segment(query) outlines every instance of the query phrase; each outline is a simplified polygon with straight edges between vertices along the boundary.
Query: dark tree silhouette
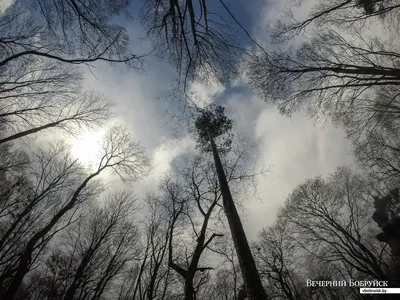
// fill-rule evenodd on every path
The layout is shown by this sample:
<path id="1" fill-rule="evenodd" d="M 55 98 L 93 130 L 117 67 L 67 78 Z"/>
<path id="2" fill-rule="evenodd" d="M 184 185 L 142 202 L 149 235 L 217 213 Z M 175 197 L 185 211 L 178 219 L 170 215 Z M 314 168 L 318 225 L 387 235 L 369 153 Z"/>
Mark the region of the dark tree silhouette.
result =
<path id="1" fill-rule="evenodd" d="M 63 298 L 64 300 L 75 299 L 78 294 L 80 299 L 90 299 L 95 300 L 100 298 L 117 274 L 126 266 L 128 262 L 133 260 L 137 254 L 135 250 L 135 241 L 137 237 L 136 225 L 129 219 L 134 218 L 134 204 L 132 196 L 129 192 L 121 191 L 119 192 L 109 193 L 105 198 L 106 203 L 104 207 L 96 208 L 92 211 L 88 211 L 90 214 L 84 221 L 77 224 L 73 230 L 69 232 L 70 239 L 72 239 L 69 252 L 75 256 L 76 266 L 72 281 L 66 289 Z"/>
<path id="2" fill-rule="evenodd" d="M 377 21 L 378 17 L 397 27 L 399 25 L 394 22 L 399 13 L 400 3 L 396 0 L 349 0 L 327 1 L 323 0 L 316 3 L 309 10 L 307 16 L 301 20 L 295 17 L 292 9 L 289 9 L 285 14 L 287 18 L 283 18 L 276 23 L 271 29 L 272 35 L 275 41 L 281 42 L 294 37 L 302 32 L 308 27 L 313 25 L 317 28 L 323 26 L 328 25 L 340 27 L 344 27 L 355 24 L 361 26 L 367 21 Z M 295 6 L 302 5 L 305 1 L 292 0 L 291 3 Z"/>
<path id="3" fill-rule="evenodd" d="M 72 178 L 67 189 L 62 191 L 58 196 L 62 203 L 56 207 L 52 214 L 49 215 L 45 221 L 41 223 L 31 237 L 27 239 L 20 253 L 16 259 L 17 263 L 11 280 L 6 291 L 2 294 L 0 299 L 13 299 L 22 283 L 25 276 L 29 271 L 34 255 L 35 250 L 44 246 L 55 233 L 51 234 L 54 229 L 58 227 L 65 217 L 72 212 L 81 202 L 99 192 L 93 180 L 105 171 L 111 171 L 119 175 L 123 181 L 134 181 L 142 177 L 146 170 L 148 163 L 143 150 L 139 143 L 131 141 L 129 134 L 126 129 L 119 127 L 113 127 L 107 134 L 104 139 L 101 152 L 99 158 L 99 163 L 95 171 L 85 177 L 76 160 L 72 160 L 65 151 L 60 153 L 66 157 L 63 158 L 64 168 L 51 170 L 57 174 L 59 171 L 61 174 L 71 172 Z M 75 173 L 70 171 L 76 169 Z"/>
<path id="4" fill-rule="evenodd" d="M 66 152 L 66 146 L 60 143 L 46 149 L 40 149 L 30 154 L 31 158 L 30 164 L 14 177 L 16 181 L 11 187 L 9 197 L 1 199 L 5 202 L 2 211 L 2 230 L 0 240 L 0 260 L 2 265 L 0 279 L 2 283 L 7 279 L 12 278 L 15 272 L 21 255 L 27 242 L 44 223 L 49 221 L 49 217 L 53 209 L 57 206 L 57 202 L 51 201 L 51 199 L 60 199 L 69 188 L 76 183 L 82 173 L 82 167 L 77 164 L 76 161 L 72 161 Z M 41 246 L 47 242 L 46 238 L 34 248 L 39 252 L 41 251 Z"/>
<path id="5" fill-rule="evenodd" d="M 325 179 L 319 177 L 307 180 L 296 188 L 288 198 L 279 213 L 275 224 L 262 231 L 256 244 L 257 252 L 256 256 L 262 276 L 272 296 L 281 299 L 335 299 L 339 300 L 352 299 L 365 299 L 359 292 L 359 288 L 343 284 L 339 287 L 331 286 L 306 286 L 306 280 L 324 281 L 341 280 L 351 277 L 355 280 L 386 280 L 390 286 L 397 286 L 399 278 L 397 257 L 390 252 L 389 246 L 376 240 L 375 234 L 383 235 L 380 228 L 371 221 L 371 216 L 379 223 L 379 227 L 388 229 L 388 218 L 393 221 L 398 213 L 398 190 L 393 190 L 387 197 L 374 195 L 384 195 L 385 188 L 382 189 L 382 182 L 375 182 L 345 167 L 340 167 L 332 175 Z"/>
<path id="6" fill-rule="evenodd" d="M 225 235 L 216 241 L 215 245 L 207 247 L 213 252 L 221 256 L 223 268 L 216 269 L 216 271 L 205 285 L 199 298 L 202 299 L 219 299 L 217 300 L 229 299 L 236 300 L 245 299 L 246 295 L 243 289 L 243 281 L 240 272 L 240 268 L 238 263 L 235 249 L 232 240 Z"/>
<path id="7" fill-rule="evenodd" d="M 292 234 L 298 236 L 294 239 L 309 253 L 313 253 L 315 257 L 333 265 L 337 263 L 346 265 L 348 270 L 354 269 L 352 276 L 363 276 L 371 278 L 379 278 L 379 280 L 388 280 L 390 285 L 390 276 L 384 271 L 388 264 L 381 258 L 385 250 L 383 246 L 379 246 L 367 232 L 376 232 L 378 228 L 371 226 L 370 218 L 373 211 L 373 192 L 370 188 L 370 184 L 358 174 L 354 174 L 347 168 L 339 168 L 327 181 L 320 178 L 308 181 L 296 188 L 289 198 L 279 218 L 288 222 L 289 229 Z"/>
<path id="8" fill-rule="evenodd" d="M 373 219 L 382 230 L 382 232 L 378 233 L 376 237 L 381 241 L 386 243 L 390 246 L 392 255 L 395 257 L 400 257 L 400 227 L 399 206 L 400 202 L 399 198 L 399 189 L 397 188 L 391 191 L 384 197 L 375 197 L 375 211 L 372 217 Z"/>
<path id="9" fill-rule="evenodd" d="M 254 57 L 250 64 L 249 74 L 253 85 L 265 100 L 278 104 L 281 113 L 288 115 L 297 110 L 304 109 L 313 117 L 328 117 L 336 123 L 345 126 L 348 136 L 355 145 L 356 156 L 361 164 L 368 171 L 373 170 L 375 177 L 387 178 L 398 176 L 399 159 L 398 146 L 398 130 L 399 98 L 398 88 L 400 81 L 398 49 L 390 43 L 374 39 L 366 41 L 361 32 L 356 32 L 351 39 L 346 39 L 338 32 L 321 29 L 311 41 L 303 44 L 297 51 L 275 52 Z"/>
<path id="10" fill-rule="evenodd" d="M 140 57 L 131 53 L 128 47 L 128 36 L 124 28 L 111 23 L 111 19 L 129 7 L 131 1 L 89 1 L 85 2 L 72 0 L 64 1 L 32 0 L 27 3 L 18 0 L 0 16 L 0 26 L 2 34 L 0 40 L 0 67 L 6 67 L 11 63 L 22 61 L 26 62 L 39 57 L 64 63 L 79 64 L 85 64 L 96 61 L 116 62 L 123 62 L 134 68 L 140 67 Z"/>
<path id="11" fill-rule="evenodd" d="M 28 61 L 21 61 L 15 62 L 2 69 L 0 73 L 0 102 L 4 107 L 7 103 L 7 109 L 2 108 L 1 115 L 7 115 L 15 109 L 15 113 L 26 112 L 31 108 L 35 111 L 36 107 L 35 104 L 39 103 L 45 99 L 50 102 L 49 98 L 65 97 L 74 95 L 77 91 L 81 90 L 80 83 L 82 77 L 78 70 L 72 66 L 53 62 L 48 62 L 43 59 L 38 58 Z M 32 108 L 28 105 L 32 101 Z"/>
<path id="12" fill-rule="evenodd" d="M 378 103 L 373 94 L 375 89 L 383 86 L 393 88 L 400 84 L 400 74 L 398 68 L 398 55 L 395 50 L 376 41 L 372 41 L 366 46 L 361 35 L 354 35 L 351 42 L 335 31 L 321 30 L 312 40 L 303 44 L 297 51 L 273 52 L 264 55 L 254 56 L 249 65 L 249 74 L 252 84 L 264 99 L 278 104 L 282 113 L 289 114 L 306 103 L 306 107 L 312 115 L 320 113 L 331 114 L 335 118 L 340 119 L 340 115 L 344 115 L 355 112 L 362 113 L 368 110 L 374 112 L 374 102 Z"/>
<path id="13" fill-rule="evenodd" d="M 4 105 L 0 115 L 7 133 L 4 137 L 0 138 L 0 144 L 24 137 L 32 135 L 48 129 L 60 129 L 71 134 L 76 134 L 83 128 L 92 128 L 103 124 L 111 115 L 110 109 L 113 104 L 103 96 L 92 92 L 92 93 L 87 92 L 82 94 L 70 95 L 63 97 L 62 95 L 46 97 L 44 96 L 37 100 L 29 98 L 21 99 L 8 105 Z"/>
<path id="14" fill-rule="evenodd" d="M 149 300 L 157 298 L 158 299 L 164 299 L 166 295 L 166 291 L 169 281 L 169 268 L 167 267 L 168 245 L 169 233 L 168 222 L 162 218 L 162 212 L 159 211 L 158 200 L 154 201 L 154 198 L 150 198 L 145 199 L 150 201 L 151 218 L 147 228 L 146 243 L 146 255 L 148 252 L 149 260 L 147 271 L 148 275 L 148 281 L 144 285 L 144 294 L 143 298 L 147 298 Z M 144 262 L 147 261 L 145 256 Z"/>
<path id="15" fill-rule="evenodd" d="M 216 232 L 210 233 L 210 224 L 212 221 L 212 215 L 215 211 L 219 200 L 221 196 L 218 186 L 209 171 L 207 163 L 202 163 L 201 158 L 197 156 L 183 172 L 182 177 L 186 179 L 181 184 L 175 185 L 167 180 L 163 189 L 167 192 L 168 202 L 166 205 L 171 205 L 172 210 L 168 207 L 171 214 L 171 223 L 169 237 L 169 266 L 184 278 L 185 284 L 185 299 L 196 299 L 197 290 L 202 284 L 203 277 L 196 281 L 196 275 L 205 273 L 213 267 L 201 266 L 201 259 L 208 247 L 214 239 L 222 235 Z M 186 223 L 191 225 L 192 230 L 191 236 L 194 236 L 194 240 L 187 243 L 194 246 L 186 248 L 185 260 L 179 259 L 179 262 L 176 261 L 174 251 L 174 231 L 176 226 L 176 222 L 179 222 L 183 215 Z M 182 190 L 184 193 L 177 196 L 176 189 Z"/>
<path id="16" fill-rule="evenodd" d="M 219 155 L 219 151 L 227 151 L 226 145 L 230 146 L 229 132 L 232 127 L 231 121 L 223 115 L 224 108 L 212 106 L 209 109 L 199 113 L 199 117 L 195 120 L 195 124 L 199 138 L 198 141 L 203 149 L 206 147 L 203 143 L 209 143 L 213 154 L 216 171 L 222 195 L 224 209 L 237 253 L 242 274 L 246 289 L 247 295 L 250 299 L 267 299 L 266 295 L 261 282 L 243 227 L 234 202 L 232 197 L 222 163 Z M 219 138 L 228 135 L 228 139 L 221 146 L 219 150 L 214 139 Z M 204 139 L 207 135 L 208 139 Z"/>
<path id="17" fill-rule="evenodd" d="M 144 0 L 141 12 L 141 20 L 151 41 L 160 55 L 166 56 L 179 73 L 179 79 L 183 81 L 183 87 L 186 91 L 187 80 L 206 80 L 215 79 L 224 81 L 237 74 L 237 61 L 242 51 L 236 38 L 238 25 L 223 0 L 216 3 L 206 0 L 195 1 L 191 0 L 180 1 L 174 0 Z M 214 8 L 215 4 L 221 7 Z"/>
<path id="18" fill-rule="evenodd" d="M 255 255 L 259 268 L 261 276 L 268 284 L 269 291 L 271 296 L 292 300 L 308 299 L 302 288 L 303 284 L 295 266 L 296 250 L 295 244 L 292 238 L 288 232 L 287 224 L 279 220 L 271 227 L 261 231 L 258 242 L 256 246 Z"/>

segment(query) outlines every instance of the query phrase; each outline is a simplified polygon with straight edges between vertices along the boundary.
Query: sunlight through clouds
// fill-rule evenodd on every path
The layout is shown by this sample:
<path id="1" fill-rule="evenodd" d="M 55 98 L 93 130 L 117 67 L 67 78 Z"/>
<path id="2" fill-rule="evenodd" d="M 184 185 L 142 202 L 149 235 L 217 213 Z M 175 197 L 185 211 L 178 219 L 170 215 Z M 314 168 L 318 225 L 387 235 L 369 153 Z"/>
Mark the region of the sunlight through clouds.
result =
<path id="1" fill-rule="evenodd" d="M 79 136 L 71 141 L 71 150 L 73 157 L 77 158 L 80 162 L 86 165 L 91 165 L 97 163 L 99 151 L 101 146 L 101 142 L 104 135 L 104 131 L 98 131 L 96 132 L 90 132 L 84 133 Z"/>

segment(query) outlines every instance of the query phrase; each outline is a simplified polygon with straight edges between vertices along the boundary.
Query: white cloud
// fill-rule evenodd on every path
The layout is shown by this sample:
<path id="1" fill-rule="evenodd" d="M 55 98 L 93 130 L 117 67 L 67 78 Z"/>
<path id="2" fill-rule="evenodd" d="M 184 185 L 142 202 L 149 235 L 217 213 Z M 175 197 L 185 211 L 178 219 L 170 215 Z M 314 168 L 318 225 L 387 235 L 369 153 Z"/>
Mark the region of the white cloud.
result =
<path id="1" fill-rule="evenodd" d="M 189 94 L 192 99 L 196 104 L 197 105 L 202 108 L 206 107 L 207 105 L 213 102 L 214 98 L 224 92 L 225 89 L 223 85 L 215 81 L 212 81 L 208 83 L 193 82 L 189 88 Z"/>
<path id="2" fill-rule="evenodd" d="M 251 202 L 247 207 L 249 218 L 247 224 L 250 236 L 254 237 L 261 228 L 272 224 L 275 219 L 278 207 L 282 206 L 287 196 L 295 187 L 306 179 L 321 175 L 326 176 L 334 171 L 338 166 L 352 164 L 352 159 L 350 142 L 346 140 L 344 131 L 327 123 L 323 128 L 314 124 L 302 114 L 295 114 L 291 119 L 278 114 L 276 109 L 266 109 L 259 116 L 255 129 L 255 133 L 258 140 L 258 145 L 261 156 L 260 160 L 267 165 L 272 166 L 272 178 L 263 179 L 259 184 L 259 192 L 264 203 Z"/>
<path id="3" fill-rule="evenodd" d="M 5 12 L 6 9 L 13 4 L 15 0 L 1 0 L 0 3 L 0 14 Z"/>
<path id="4" fill-rule="evenodd" d="M 276 108 L 265 103 L 254 95 L 245 85 L 246 78 L 239 78 L 232 89 L 226 89 L 223 85 L 215 83 L 207 84 L 196 82 L 189 87 L 189 91 L 200 106 L 205 106 L 217 97 L 226 99 L 227 114 L 235 121 L 235 130 L 243 133 L 256 143 L 260 162 L 266 166 L 271 166 L 272 176 L 260 179 L 258 189 L 263 203 L 253 199 L 247 199 L 243 202 L 244 210 L 240 212 L 245 228 L 250 240 L 254 239 L 261 228 L 272 224 L 275 219 L 278 207 L 282 205 L 288 194 L 306 178 L 332 173 L 337 166 L 351 163 L 350 146 L 343 131 L 328 124 L 324 127 L 314 126 L 312 122 L 302 114 L 296 114 L 291 118 L 281 116 Z M 141 75 L 126 71 L 121 67 L 111 68 L 107 66 L 98 67 L 95 71 L 98 81 L 90 75 L 86 81 L 88 87 L 92 87 L 105 93 L 117 102 L 117 114 L 131 129 L 135 138 L 140 139 L 150 155 L 152 167 L 150 175 L 135 186 L 136 194 L 141 197 L 148 191 L 156 189 L 161 178 L 167 173 L 173 170 L 172 163 L 182 155 L 194 149 L 193 141 L 187 136 L 179 138 L 173 137 L 171 130 L 175 125 L 167 123 L 169 117 L 165 115 L 165 109 L 174 109 L 167 100 L 161 96 L 169 89 L 174 74 L 164 65 L 153 61 L 147 67 L 147 74 Z M 264 38 L 266 33 L 263 27 L 276 12 L 276 8 L 281 5 L 275 0 L 264 7 L 260 7 L 259 22 Z"/>
<path id="5" fill-rule="evenodd" d="M 153 149 L 150 159 L 151 161 L 151 170 L 149 175 L 135 186 L 137 186 L 137 195 L 143 196 L 146 192 L 155 190 L 164 176 L 170 174 L 172 171 L 172 164 L 175 159 L 182 155 L 186 153 L 194 150 L 195 144 L 193 140 L 189 136 L 185 136 L 185 137 L 177 139 L 163 139 L 157 147 Z"/>
<path id="6" fill-rule="evenodd" d="M 243 203 L 244 211 L 240 211 L 246 231 L 250 240 L 254 239 L 261 228 L 272 224 L 275 219 L 278 207 L 282 205 L 288 194 L 306 178 L 332 173 L 338 165 L 351 163 L 350 147 L 343 130 L 328 124 L 322 128 L 313 124 L 304 114 L 296 114 L 291 118 L 281 116 L 276 108 L 267 104 L 253 94 L 248 88 L 239 82 L 234 91 L 226 90 L 220 86 L 209 87 L 198 83 L 194 88 L 201 99 L 213 98 L 217 95 L 226 99 L 227 114 L 235 121 L 235 131 L 243 133 L 256 143 L 260 162 L 266 166 L 271 166 L 272 175 L 261 179 L 258 188 L 262 202 L 255 199 L 246 199 Z M 117 113 L 123 122 L 129 125 L 135 138 L 141 140 L 150 156 L 152 168 L 150 175 L 135 185 L 135 193 L 140 197 L 149 191 L 155 190 L 165 174 L 172 171 L 173 161 L 194 148 L 194 142 L 187 136 L 177 138 L 172 135 L 170 128 L 166 123 L 165 110 L 168 106 L 166 99 L 157 99 L 163 92 L 162 88 L 168 88 L 160 70 L 149 70 L 149 75 L 137 75 L 108 68 L 95 73 L 99 81 L 92 77 L 87 84 L 105 93 L 117 101 Z"/>
<path id="7" fill-rule="evenodd" d="M 164 174 L 171 171 L 171 164 L 174 159 L 183 154 L 189 151 L 193 150 L 195 145 L 193 140 L 188 136 L 180 139 L 175 139 L 165 140 L 153 151 L 152 160 L 152 166 L 153 170 L 152 173 L 157 176 Z"/>
<path id="8" fill-rule="evenodd" d="M 243 202 L 243 209 L 240 213 L 249 240 L 254 240 L 262 228 L 274 224 L 278 209 L 296 186 L 308 178 L 312 178 L 320 175 L 325 176 L 333 172 L 338 166 L 352 164 L 351 145 L 346 139 L 344 130 L 328 123 L 323 126 L 316 125 L 302 113 L 295 114 L 290 118 L 280 115 L 276 107 L 266 103 L 254 95 L 252 91 L 247 88 L 242 89 L 246 82 L 246 73 L 241 76 L 234 84 L 239 91 L 228 96 L 226 100 L 227 114 L 235 121 L 235 130 L 243 133 L 255 143 L 257 148 L 259 163 L 268 167 L 271 172 L 268 176 L 259 178 L 258 190 L 261 200 L 247 199 Z M 287 10 L 289 1 L 270 0 L 266 2 L 261 0 L 252 10 L 253 16 L 256 20 L 251 31 L 254 38 L 269 50 L 284 46 L 271 44 L 268 28 L 277 21 L 290 17 L 284 14 Z M 295 18 L 299 20 L 304 19 L 316 2 L 315 0 L 301 1 L 301 6 L 296 7 L 290 6 Z M 300 35 L 289 45 L 295 47 L 300 45 L 306 36 Z"/>
<path id="9" fill-rule="evenodd" d="M 295 114 L 290 118 L 280 115 L 277 108 L 264 102 L 255 96 L 247 89 L 229 96 L 227 100 L 227 112 L 235 123 L 235 130 L 243 133 L 256 144 L 259 164 L 268 167 L 271 173 L 264 177 L 259 178 L 258 190 L 261 200 L 247 199 L 242 203 L 244 208 L 240 212 L 249 240 L 255 239 L 258 233 L 262 228 L 272 224 L 276 217 L 278 207 L 283 205 L 286 198 L 295 187 L 306 179 L 321 175 L 325 176 L 333 172 L 338 166 L 352 164 L 352 159 L 350 142 L 346 140 L 344 130 L 328 123 L 323 126 L 316 125 L 303 114 L 299 113 Z"/>
<path id="10" fill-rule="evenodd" d="M 168 123 L 169 119 L 166 115 L 166 110 L 170 108 L 167 99 L 160 97 L 168 86 L 168 82 L 164 77 L 165 70 L 158 68 L 149 69 L 147 74 L 140 74 L 131 70 L 127 70 L 122 66 L 109 67 L 108 65 L 99 65 L 95 70 L 96 79 L 88 72 L 85 82 L 85 87 L 91 89 L 102 92 L 116 102 L 115 113 L 120 122 L 128 126 L 134 138 L 141 141 L 143 145 L 150 152 L 160 144 L 160 140 L 172 135 L 171 129 L 176 125 Z"/>

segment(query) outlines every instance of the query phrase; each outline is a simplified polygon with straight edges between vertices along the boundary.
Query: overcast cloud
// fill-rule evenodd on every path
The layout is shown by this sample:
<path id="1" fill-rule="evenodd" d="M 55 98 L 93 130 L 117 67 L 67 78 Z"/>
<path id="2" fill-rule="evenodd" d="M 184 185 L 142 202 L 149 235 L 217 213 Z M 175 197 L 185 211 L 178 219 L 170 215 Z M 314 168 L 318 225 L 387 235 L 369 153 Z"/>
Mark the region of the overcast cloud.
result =
<path id="1" fill-rule="evenodd" d="M 266 177 L 260 178 L 258 188 L 261 200 L 255 199 L 246 199 L 240 212 L 243 219 L 245 228 L 250 240 L 254 239 L 261 228 L 271 224 L 274 220 L 278 209 L 292 189 L 306 179 L 320 175 L 326 176 L 338 166 L 352 163 L 350 144 L 345 138 L 344 131 L 329 124 L 315 125 L 301 112 L 289 118 L 280 115 L 276 107 L 266 104 L 253 93 L 243 80 L 239 80 L 233 88 L 215 84 L 209 86 L 196 83 L 188 89 L 203 105 L 214 99 L 226 106 L 227 114 L 235 121 L 235 130 L 244 134 L 255 143 L 260 164 L 269 166 L 270 174 Z M 187 135 L 174 136 L 174 126 L 165 110 L 176 109 L 163 99 L 163 94 L 168 90 L 175 75 L 170 66 L 155 60 L 145 63 L 146 74 L 136 74 L 120 66 L 114 67 L 102 65 L 93 70 L 96 78 L 88 72 L 85 86 L 103 92 L 116 102 L 116 114 L 123 123 L 127 124 L 136 139 L 141 140 L 151 158 L 152 166 L 151 174 L 137 186 L 137 194 L 141 196 L 146 192 L 155 188 L 159 179 L 171 170 L 171 163 L 181 155 L 194 149 L 194 142 Z M 264 37 L 263 30 L 270 19 L 277 16 L 276 10 L 285 5 L 284 1 L 270 1 L 266 2 L 254 1 L 250 11 L 253 15 L 251 32 L 258 38 Z M 133 45 L 143 33 L 135 23 L 129 28 L 134 36 Z M 145 45 L 141 48 L 136 48 L 140 54 L 147 50 Z M 263 43 L 268 43 L 266 36 Z"/>

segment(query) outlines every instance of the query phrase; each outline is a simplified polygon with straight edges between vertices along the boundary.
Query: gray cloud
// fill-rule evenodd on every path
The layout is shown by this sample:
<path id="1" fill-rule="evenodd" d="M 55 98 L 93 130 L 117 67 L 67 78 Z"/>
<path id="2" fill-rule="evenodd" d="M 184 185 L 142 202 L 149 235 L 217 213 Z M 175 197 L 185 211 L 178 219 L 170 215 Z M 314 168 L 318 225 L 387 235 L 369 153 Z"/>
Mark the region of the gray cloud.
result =
<path id="1" fill-rule="evenodd" d="M 338 166 L 352 164 L 351 145 L 346 138 L 344 130 L 327 122 L 323 125 L 316 124 L 303 113 L 296 113 L 290 118 L 281 115 L 276 107 L 264 102 L 256 96 L 247 87 L 237 88 L 237 92 L 230 93 L 224 100 L 227 108 L 227 114 L 235 121 L 235 131 L 244 133 L 249 140 L 257 146 L 255 150 L 258 154 L 258 164 L 268 167 L 269 172 L 267 176 L 258 178 L 258 190 L 260 199 L 245 199 L 241 213 L 246 231 L 250 239 L 254 239 L 259 231 L 264 227 L 272 224 L 275 219 L 278 207 L 283 205 L 285 199 L 295 187 L 306 179 L 321 175 L 325 176 L 333 172 Z"/>
<path id="2" fill-rule="evenodd" d="M 235 130 L 245 134 L 256 146 L 260 164 L 271 167 L 271 175 L 259 179 L 258 189 L 262 202 L 256 199 L 245 199 L 241 213 L 249 239 L 254 239 L 261 228 L 273 224 L 277 211 L 293 188 L 307 178 L 331 173 L 340 165 L 352 163 L 349 143 L 345 138 L 344 131 L 328 123 L 323 126 L 315 125 L 303 114 L 299 113 L 289 118 L 280 115 L 276 108 L 263 102 L 251 92 L 243 82 L 239 80 L 234 87 L 226 87 L 195 84 L 192 89 L 203 102 L 208 97 L 212 98 L 218 93 L 218 102 L 226 106 L 227 114 L 235 121 Z M 164 174 L 172 170 L 171 164 L 182 155 L 193 150 L 193 142 L 186 136 L 175 138 L 171 129 L 176 125 L 168 123 L 169 118 L 165 113 L 166 109 L 171 109 L 170 104 L 161 95 L 168 90 L 175 75 L 171 68 L 155 59 L 146 64 L 146 74 L 138 74 L 127 70 L 122 67 L 110 67 L 106 65 L 99 65 L 95 70 L 96 79 L 89 72 L 85 82 L 87 87 L 99 90 L 117 102 L 116 112 L 121 122 L 127 124 L 136 138 L 146 147 L 152 162 L 152 171 L 149 177 L 136 186 L 137 194 L 144 195 L 145 191 L 154 189 Z M 257 31 L 265 25 L 271 13 L 269 8 L 277 9 L 278 2 L 276 1 L 259 8 L 265 15 L 259 15 Z M 129 31 L 136 32 L 132 26 Z"/>

